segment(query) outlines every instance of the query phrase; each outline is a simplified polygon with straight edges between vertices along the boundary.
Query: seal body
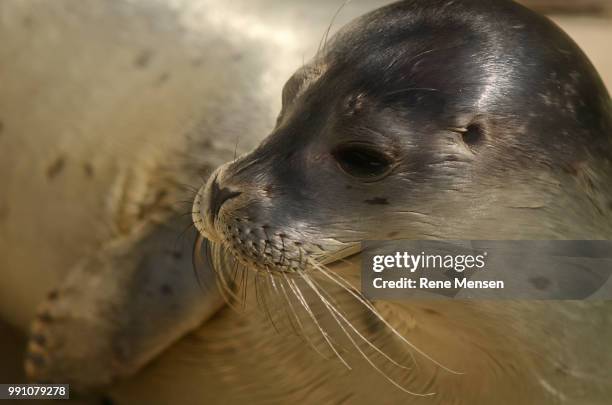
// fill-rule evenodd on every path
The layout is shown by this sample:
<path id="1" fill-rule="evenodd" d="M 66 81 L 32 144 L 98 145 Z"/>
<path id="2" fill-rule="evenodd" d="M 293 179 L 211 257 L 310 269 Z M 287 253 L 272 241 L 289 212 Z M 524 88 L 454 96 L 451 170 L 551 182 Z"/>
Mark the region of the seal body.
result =
<path id="1" fill-rule="evenodd" d="M 0 28 L 6 40 L 0 48 L 2 62 L 2 164 L 2 219 L 0 225 L 0 253 L 4 279 L 0 301 L 3 316 L 23 328 L 32 317 L 36 304 L 78 261 L 109 241 L 126 235 L 154 215 L 166 212 L 169 206 L 177 212 L 189 210 L 176 202 L 190 198 L 182 184 L 199 182 L 206 171 L 232 158 L 237 140 L 240 148 L 248 148 L 256 139 L 243 131 L 245 124 L 265 134 L 273 120 L 273 106 L 248 74 L 258 69 L 258 55 L 248 54 L 248 48 L 238 44 L 249 39 L 224 34 L 220 27 L 211 26 L 205 41 L 227 41 L 226 45 L 210 49 L 201 41 L 195 47 L 183 33 L 190 22 L 179 22 L 168 7 L 152 4 L 148 7 L 127 2 L 103 5 L 93 2 L 74 7 L 64 2 L 49 4 L 43 1 L 26 4 L 8 1 L 0 6 L 4 19 Z M 236 112 L 247 99 L 259 108 L 247 122 Z M 197 149 L 204 162 L 190 164 L 186 154 Z M 243 94 L 240 100 L 230 97 L 234 93 Z"/>

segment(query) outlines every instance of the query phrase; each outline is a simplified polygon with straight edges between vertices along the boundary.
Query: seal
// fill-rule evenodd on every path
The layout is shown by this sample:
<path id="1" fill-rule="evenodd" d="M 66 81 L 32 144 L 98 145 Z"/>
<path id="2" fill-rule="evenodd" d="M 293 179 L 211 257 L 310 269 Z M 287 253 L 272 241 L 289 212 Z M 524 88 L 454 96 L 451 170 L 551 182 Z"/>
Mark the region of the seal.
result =
<path id="1" fill-rule="evenodd" d="M 609 397 L 608 354 L 610 305 L 606 303 L 371 303 L 375 313 L 340 281 L 312 279 L 324 300 L 296 273 L 310 262 L 282 248 L 288 237 L 280 229 L 302 230 L 294 242 L 331 276 L 354 276 L 357 256 L 341 258 L 375 226 L 361 227 L 352 212 L 382 220 L 399 204 L 391 195 L 364 192 L 383 183 L 354 181 L 345 191 L 332 183 L 302 188 L 301 182 L 278 182 L 281 174 L 316 173 L 312 164 L 298 168 L 300 160 L 280 159 L 253 178 L 251 199 L 265 203 L 259 215 L 263 247 L 253 249 L 253 262 L 227 274 L 224 290 L 233 306 L 238 299 L 247 303 L 246 317 L 220 307 L 216 290 L 199 288 L 184 246 L 176 247 L 177 237 L 184 227 L 169 202 L 177 197 L 177 182 L 195 184 L 212 168 L 255 145 L 273 126 L 282 80 L 312 52 L 338 6 L 332 2 L 316 2 L 323 21 L 302 17 L 313 15 L 313 2 L 154 2 L 81 2 L 67 6 L 60 1 L 26 5 L 18 1 L 2 1 L 2 44 L 0 54 L 3 64 L 0 167 L 9 180 L 0 196 L 0 257 L 3 274 L 0 295 L 1 316 L 25 329 L 33 317 L 26 366 L 33 381 L 70 382 L 74 389 L 94 389 L 125 378 L 111 390 L 118 403 L 371 403 L 380 401 L 422 403 L 538 403 L 607 403 Z M 519 233 L 506 216 L 494 216 L 495 202 L 530 201 L 511 210 L 516 217 L 534 216 L 522 234 L 540 234 L 548 226 L 535 215 L 541 200 L 530 183 L 498 190 L 502 198 L 443 204 L 463 185 L 449 181 L 462 178 L 451 167 L 429 162 L 442 178 L 430 185 L 406 176 L 406 185 L 419 187 L 427 216 L 444 214 L 470 230 L 469 224 Z M 286 88 L 287 107 L 275 131 L 293 143 L 292 133 L 326 135 L 315 121 L 330 120 L 331 112 L 306 118 L 295 107 L 314 114 L 330 108 L 335 89 L 324 84 L 331 64 L 308 64 Z M 438 2 L 437 28 L 461 14 L 476 32 L 482 23 L 483 46 L 505 31 L 506 9 L 524 24 L 525 52 L 542 48 L 555 37 L 566 51 L 566 37 L 552 29 L 541 31 L 542 20 L 501 2 L 463 6 Z M 371 45 L 370 56 L 392 56 L 399 48 L 384 50 L 372 45 L 401 34 L 399 28 L 387 31 L 387 24 L 400 19 L 424 22 L 423 31 L 408 23 L 416 37 L 437 36 L 428 26 L 435 13 L 425 2 L 415 2 L 379 13 L 383 23 L 375 33 L 362 23 L 353 24 L 355 38 L 331 40 L 318 55 L 362 41 Z M 566 166 L 568 177 L 596 188 L 573 198 L 571 202 L 592 197 L 601 206 L 603 164 Z M 217 199 L 218 215 L 223 217 L 232 203 L 245 204 L 247 194 L 230 172 L 218 172 L 217 188 L 226 198 Z M 557 234 L 574 234 L 591 208 L 574 211 L 566 200 L 552 200 L 549 207 L 565 207 L 573 225 L 556 219 Z M 205 224 L 201 228 L 211 237 L 216 271 L 235 258 L 218 233 Z M 503 153 L 485 155 L 489 141 L 479 150 L 474 143 L 474 164 L 481 163 L 481 175 Z M 337 23 L 388 1 L 349 4 L 338 17 Z M 508 181 L 504 173 L 515 174 L 529 162 L 515 161 L 489 185 L 490 194 Z M 428 216 L 401 220 L 401 224 L 414 223 L 414 237 L 424 237 Z M 298 99 L 301 94 L 316 94 L 310 84 L 321 87 L 319 110 Z M 567 66 L 582 66 L 584 57 L 571 44 Z M 277 188 L 261 188 L 278 163 Z M 459 143 L 463 128 L 447 133 L 449 147 Z M 293 193 L 292 206 L 279 211 L 282 194 Z M 356 117 L 372 100 L 355 98 Z M 444 140 L 421 128 L 422 142 Z M 476 221 L 481 208 L 495 224 Z M 577 82 L 596 80 L 590 67 Z M 552 108 L 555 128 L 561 128 L 559 109 Z M 571 144 L 571 134 L 548 148 Z M 273 219 L 274 233 L 262 223 L 265 216 Z M 518 142 L 506 160 L 521 155 Z M 417 398 L 403 390 L 419 395 L 437 392 L 435 397 Z M 550 174 L 545 171 L 535 184 L 545 183 Z M 201 267 L 206 285 L 210 269 Z M 263 256 L 276 255 L 277 266 Z M 331 192 L 343 198 L 332 204 Z M 281 248 L 267 246 L 266 239 L 277 243 Z M 371 75 L 379 73 L 373 59 Z"/>
<path id="2" fill-rule="evenodd" d="M 430 396 L 429 386 L 445 391 L 438 373 L 401 378 L 372 359 L 383 359 L 397 367 L 408 351 L 433 363 L 440 371 L 464 379 L 456 393 L 442 397 L 461 403 L 491 403 L 493 397 L 470 398 L 466 391 L 470 377 L 459 376 L 460 364 L 448 364 L 406 340 L 403 352 L 397 342 L 376 346 L 377 332 L 369 335 L 350 320 L 369 313 L 374 323 L 401 342 L 402 336 L 393 325 L 409 322 L 410 312 L 391 305 L 389 319 L 352 289 L 351 278 L 359 279 L 358 265 L 334 271 L 334 263 L 355 253 L 361 240 L 394 239 L 608 239 L 612 234 L 612 119 L 610 98 L 594 67 L 573 41 L 550 21 L 511 1 L 401 1 L 366 15 L 349 24 L 322 47 L 316 57 L 291 77 L 282 91 L 283 105 L 274 130 L 255 150 L 217 169 L 195 197 L 193 220 L 203 237 L 210 241 L 213 261 L 227 254 L 253 275 L 255 288 L 283 297 L 269 313 L 287 310 L 300 331 L 309 316 L 331 355 L 350 368 L 334 340 L 344 339 L 350 349 L 405 394 Z M 526 337 L 496 325 L 489 337 L 507 334 L 519 352 L 523 346 L 541 349 L 536 332 Z M 546 384 L 541 382 L 540 393 L 530 389 L 503 397 L 507 403 L 545 403 Z M 224 266 L 217 265 L 222 289 L 236 297 Z M 504 383 L 491 383 L 494 373 L 489 364 L 481 377 L 503 391 Z M 499 355 L 496 359 L 505 371 L 517 358 Z M 567 398 L 577 393 L 549 387 L 554 394 Z M 354 305 L 332 303 L 341 296 L 341 290 Z M 487 308 L 498 315 L 509 314 L 499 304 Z M 527 375 L 513 381 L 534 385 Z M 318 284 L 321 279 L 335 285 L 332 289 Z M 303 332 L 311 342 L 315 333 Z M 550 306 L 549 316 L 561 307 Z"/>

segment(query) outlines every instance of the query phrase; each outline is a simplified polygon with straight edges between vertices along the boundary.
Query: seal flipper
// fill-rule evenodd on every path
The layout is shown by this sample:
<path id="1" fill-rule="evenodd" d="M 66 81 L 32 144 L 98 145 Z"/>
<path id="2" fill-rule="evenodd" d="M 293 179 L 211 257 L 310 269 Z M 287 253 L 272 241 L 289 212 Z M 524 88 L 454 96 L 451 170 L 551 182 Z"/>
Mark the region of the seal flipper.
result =
<path id="1" fill-rule="evenodd" d="M 33 381 L 68 383 L 79 389 L 92 389 L 107 385 L 118 379 L 131 375 L 180 337 L 195 328 L 218 310 L 224 304 L 214 284 L 214 276 L 209 268 L 199 275 L 206 287 L 201 287 L 192 268 L 191 246 L 194 236 L 185 237 L 183 243 L 177 242 L 180 221 L 176 220 L 164 224 L 146 225 L 132 236 L 115 242 L 77 266 L 58 289 L 51 292 L 41 306 L 31 326 L 31 335 L 25 361 L 26 372 Z"/>

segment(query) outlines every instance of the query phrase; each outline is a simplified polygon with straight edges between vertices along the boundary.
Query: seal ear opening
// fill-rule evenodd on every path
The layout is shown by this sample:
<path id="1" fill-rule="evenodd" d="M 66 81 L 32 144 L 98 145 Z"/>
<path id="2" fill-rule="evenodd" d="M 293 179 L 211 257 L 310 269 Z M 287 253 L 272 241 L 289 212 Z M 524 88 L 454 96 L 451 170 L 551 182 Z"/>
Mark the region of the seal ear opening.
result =
<path id="1" fill-rule="evenodd" d="M 463 142 L 468 146 L 472 148 L 477 146 L 481 144 L 485 139 L 485 133 L 484 129 L 480 124 L 476 123 L 471 123 L 473 124 L 468 125 L 465 129 L 461 134 Z"/>

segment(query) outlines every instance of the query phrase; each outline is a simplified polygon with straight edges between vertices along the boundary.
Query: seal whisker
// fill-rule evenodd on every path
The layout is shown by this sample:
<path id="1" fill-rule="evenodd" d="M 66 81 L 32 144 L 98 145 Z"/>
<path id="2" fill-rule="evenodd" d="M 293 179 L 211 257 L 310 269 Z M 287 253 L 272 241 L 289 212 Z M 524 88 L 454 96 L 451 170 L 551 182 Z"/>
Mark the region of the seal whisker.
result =
<path id="1" fill-rule="evenodd" d="M 280 281 L 280 285 L 286 298 L 286 300 L 297 323 L 300 331 L 299 336 L 318 354 L 323 358 L 330 361 L 330 357 L 321 352 L 314 343 L 308 335 L 307 331 L 300 319 L 300 317 L 293 304 L 283 285 L 283 281 L 289 286 L 289 281 L 287 278 L 286 274 L 282 273 L 283 280 Z M 294 291 L 289 288 L 291 292 L 297 297 Z"/>
<path id="2" fill-rule="evenodd" d="M 188 216 L 193 216 L 195 214 L 199 214 L 199 212 L 195 211 L 188 211 L 190 212 L 185 212 L 178 215 L 180 219 L 181 218 Z"/>
<path id="3" fill-rule="evenodd" d="M 245 268 L 241 266 L 242 276 L 241 286 L 238 288 L 242 288 L 243 292 L 242 297 L 242 305 L 243 309 L 245 309 L 248 296 L 248 283 L 249 273 L 246 268 Z"/>
<path id="4" fill-rule="evenodd" d="M 216 270 L 217 278 L 219 287 L 220 286 L 219 290 L 223 298 L 230 307 L 236 312 L 240 313 L 242 311 L 236 307 L 235 302 L 240 302 L 240 299 L 231 288 L 228 283 L 225 276 L 228 269 L 222 268 Z M 216 251 L 215 254 L 217 256 L 215 261 L 219 263 L 220 252 Z"/>
<path id="5" fill-rule="evenodd" d="M 310 259 L 310 262 L 314 268 L 318 270 L 324 275 L 346 291 L 354 297 L 361 303 L 378 319 L 385 324 L 386 327 L 406 344 L 422 356 L 431 361 L 438 366 L 448 372 L 458 375 L 462 375 L 464 373 L 453 370 L 445 366 L 417 347 L 409 341 L 392 326 L 388 322 L 385 318 L 381 316 L 371 303 L 360 294 L 356 293 L 355 287 L 339 275 L 330 271 L 326 271 L 320 264 Z M 334 277 L 337 277 L 349 286 L 348 287 L 343 284 Z"/>
<path id="6" fill-rule="evenodd" d="M 193 221 L 190 221 L 188 225 L 178 234 L 174 242 L 174 244 L 173 248 L 176 249 L 179 242 L 186 234 L 191 228 L 196 229 L 196 234 L 198 235 L 200 234 L 197 230 Z"/>
<path id="7" fill-rule="evenodd" d="M 376 309 L 351 283 L 337 273 L 333 272 L 328 269 L 326 270 L 325 266 L 315 262 L 315 268 L 321 272 L 344 290 L 351 294 L 355 298 L 364 306 L 377 317 L 383 318 L 378 313 Z M 394 328 L 386 323 L 384 319 L 380 319 L 385 323 L 387 327 L 391 328 L 394 333 L 398 333 Z M 344 259 L 340 259 L 341 262 L 350 263 Z M 337 276 L 338 280 L 332 279 Z"/>
<path id="8" fill-rule="evenodd" d="M 194 193 L 194 197 L 200 190 L 199 188 L 192 187 L 194 186 L 176 181 L 173 183 L 175 184 L 184 190 L 189 191 Z"/>
<path id="9" fill-rule="evenodd" d="M 256 299 L 257 308 L 261 308 L 262 304 L 259 290 L 260 272 L 255 272 L 253 286 L 254 284 L 255 301 Z"/>
<path id="10" fill-rule="evenodd" d="M 344 8 L 351 0 L 345 0 L 337 10 L 333 16 L 331 21 L 326 30 L 323 37 L 320 42 L 319 46 L 317 50 L 317 54 L 322 50 L 324 51 L 328 41 L 329 34 L 332 28 L 334 23 L 338 16 Z"/>
<path id="11" fill-rule="evenodd" d="M 266 270 L 269 276 L 269 281 L 276 296 L 282 296 L 276 281 L 277 281 L 275 275 L 270 270 Z M 289 319 L 292 329 L 294 326 L 291 321 L 291 319 Z M 287 308 L 283 306 L 285 311 L 286 314 Z M 278 280 L 279 282 L 279 286 L 280 284 L 280 280 Z"/>
<path id="12" fill-rule="evenodd" d="M 283 297 L 287 305 L 283 305 L 283 307 L 293 331 L 297 336 L 302 337 L 303 328 L 298 331 L 298 326 L 301 326 L 301 324 L 287 293 L 283 283 L 283 280 L 279 280 L 279 287 Z M 295 325 L 297 321 L 297 326 Z"/>
<path id="13" fill-rule="evenodd" d="M 264 278 L 265 283 L 264 287 L 266 287 L 262 292 L 262 301 L 264 304 L 265 312 L 267 316 L 268 319 L 272 325 L 277 334 L 281 334 L 273 319 L 273 316 L 269 309 L 269 307 L 267 301 L 266 294 L 269 293 L 270 289 L 270 283 L 269 279 L 273 276 L 268 272 L 266 271 L 267 278 Z"/>
<path id="14" fill-rule="evenodd" d="M 302 276 L 307 284 L 318 296 L 324 305 L 332 315 L 344 333 L 361 356 L 380 374 L 387 380 L 402 391 L 415 396 L 425 397 L 435 395 L 435 393 L 418 393 L 409 390 L 393 379 L 385 372 L 376 365 L 357 343 L 351 334 L 349 333 L 338 319 L 337 316 L 340 316 L 349 327 L 353 325 L 333 307 L 329 303 L 320 293 L 317 289 L 312 280 L 303 274 Z M 365 341 L 369 343 L 369 341 L 354 329 L 355 333 L 362 337 Z M 405 367 L 393 362 L 404 369 Z M 385 357 L 393 361 L 386 354 Z"/>
<path id="15" fill-rule="evenodd" d="M 232 279 L 232 283 L 235 285 L 237 278 L 238 272 L 238 268 L 239 266 L 237 261 L 234 261 L 233 272 Z"/>
<path id="16" fill-rule="evenodd" d="M 198 232 L 197 236 L 194 242 L 192 253 L 192 268 L 199 286 L 201 289 L 204 285 L 200 276 L 198 267 L 197 266 L 198 263 L 203 261 L 202 258 L 202 250 L 209 247 L 203 247 L 205 240 L 204 236 Z M 206 255 L 208 259 L 211 268 L 214 272 L 214 269 L 210 260 L 210 256 Z"/>
<path id="17" fill-rule="evenodd" d="M 310 308 L 303 295 L 300 289 L 295 280 L 289 280 L 289 283 L 296 296 L 300 301 L 308 314 L 318 329 L 330 348 L 341 362 L 347 369 L 352 370 L 350 366 L 338 351 L 332 342 L 332 340 L 328 333 L 322 328 L 316 317 Z"/>
<path id="18" fill-rule="evenodd" d="M 325 290 L 313 279 L 304 274 L 303 277 L 307 277 L 316 289 L 320 299 L 324 300 L 324 305 L 333 311 L 332 315 L 340 327 L 344 330 L 336 315 L 340 317 L 345 324 L 369 346 L 389 361 L 396 366 L 406 370 L 412 370 L 413 366 L 406 366 L 399 363 L 389 356 L 360 332 L 339 310 L 337 304 L 333 305 L 333 301 L 331 303 L 318 292 L 321 292 L 329 298 L 333 300 Z M 410 356 L 415 365 L 416 361 L 413 356 Z"/>
<path id="19" fill-rule="evenodd" d="M 239 136 L 237 136 L 233 154 L 233 161 L 236 161 L 237 156 L 237 152 L 239 140 Z"/>
<path id="20" fill-rule="evenodd" d="M 277 295 L 286 301 L 289 306 L 292 306 L 289 300 L 284 287 L 282 284 L 281 280 L 278 280 L 278 287 L 277 287 L 274 274 L 271 271 L 267 270 L 266 271 L 269 275 L 270 280 Z M 289 311 L 290 308 L 287 307 L 287 305 L 282 305 L 283 310 L 290 325 L 292 330 L 296 336 L 301 336 L 299 331 L 295 324 L 292 316 Z"/>
<path id="21" fill-rule="evenodd" d="M 193 200 L 177 200 L 173 202 L 172 201 L 171 205 L 188 204 L 191 206 L 193 206 L 194 202 Z"/>

